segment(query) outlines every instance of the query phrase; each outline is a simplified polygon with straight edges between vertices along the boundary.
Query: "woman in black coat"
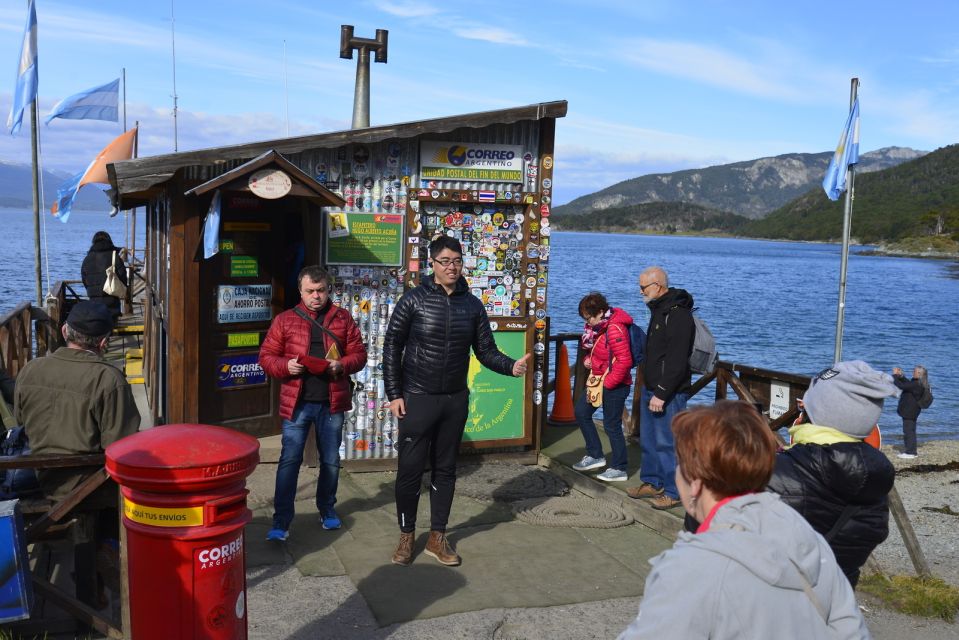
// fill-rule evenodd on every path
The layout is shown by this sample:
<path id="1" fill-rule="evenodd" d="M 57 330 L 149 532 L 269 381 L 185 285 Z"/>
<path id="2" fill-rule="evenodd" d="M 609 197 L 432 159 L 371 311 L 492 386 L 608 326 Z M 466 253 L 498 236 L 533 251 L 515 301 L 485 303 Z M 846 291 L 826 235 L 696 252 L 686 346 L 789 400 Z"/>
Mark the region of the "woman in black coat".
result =
<path id="1" fill-rule="evenodd" d="M 88 296 L 91 301 L 100 302 L 109 308 L 115 318 L 121 314 L 119 297 L 104 294 L 103 289 L 106 278 L 106 270 L 112 259 L 118 278 L 127 285 L 126 267 L 120 255 L 120 249 L 113 244 L 111 236 L 106 231 L 99 231 L 94 234 L 91 246 L 82 264 L 81 271 L 81 277 Z"/>
<path id="2" fill-rule="evenodd" d="M 921 411 L 919 401 L 928 385 L 928 376 L 927 371 L 922 365 L 917 365 L 914 369 L 912 380 L 906 379 L 901 368 L 897 367 L 893 369 L 894 382 L 898 388 L 902 390 L 897 411 L 898 415 L 902 418 L 904 439 L 903 452 L 898 455 L 899 458 L 908 459 L 916 458 L 917 454 L 917 419 Z"/>

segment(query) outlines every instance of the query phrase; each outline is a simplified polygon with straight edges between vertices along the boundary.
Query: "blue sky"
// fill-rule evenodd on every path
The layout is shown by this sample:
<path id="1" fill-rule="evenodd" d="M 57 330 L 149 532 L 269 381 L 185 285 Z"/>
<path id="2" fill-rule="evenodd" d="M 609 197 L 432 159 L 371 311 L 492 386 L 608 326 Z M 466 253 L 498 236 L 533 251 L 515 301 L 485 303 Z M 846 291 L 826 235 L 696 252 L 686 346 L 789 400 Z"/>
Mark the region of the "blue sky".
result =
<path id="1" fill-rule="evenodd" d="M 179 150 L 187 150 L 276 138 L 306 134 L 350 128 L 356 62 L 338 58 L 340 24 L 355 24 L 357 37 L 373 37 L 377 28 L 389 29 L 389 63 L 372 65 L 371 121 L 374 126 L 562 99 L 569 100 L 569 115 L 558 122 L 555 179 L 557 204 L 637 175 L 711 165 L 791 152 L 820 152 L 834 149 L 847 112 L 850 77 L 861 78 L 862 150 L 896 145 L 930 150 L 959 141 L 959 45 L 956 38 L 959 8 L 953 1 L 795 2 L 651 0 L 522 2 L 435 0 L 268 1 L 164 0 L 73 2 L 37 0 L 41 118 L 58 99 L 114 79 L 126 67 L 127 122 L 141 121 L 140 156 L 173 152 L 171 12 L 175 15 Z M 41 132 L 44 167 L 78 173 L 122 128 L 114 123 L 55 120 Z M 1 0 L 0 5 L 0 112 L 8 114 L 26 11 L 25 0 Z M 29 163 L 29 126 L 15 137 L 0 133 L 0 160 Z"/>

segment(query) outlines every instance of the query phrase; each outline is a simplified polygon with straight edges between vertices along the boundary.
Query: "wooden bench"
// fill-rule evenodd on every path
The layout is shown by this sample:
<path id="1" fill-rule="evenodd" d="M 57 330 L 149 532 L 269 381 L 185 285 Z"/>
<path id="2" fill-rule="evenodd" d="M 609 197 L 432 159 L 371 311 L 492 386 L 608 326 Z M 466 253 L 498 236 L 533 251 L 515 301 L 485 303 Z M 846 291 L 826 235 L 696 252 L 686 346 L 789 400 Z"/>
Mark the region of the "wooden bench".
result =
<path id="1" fill-rule="evenodd" d="M 104 454 L 81 454 L 77 455 L 34 455 L 0 458 L 0 469 L 31 468 L 35 470 L 44 469 L 62 469 L 80 467 L 97 467 L 97 470 L 88 475 L 74 490 L 58 501 L 43 499 L 30 499 L 20 500 L 25 522 L 25 535 L 28 545 L 68 534 L 71 526 L 76 526 L 78 519 L 89 518 L 92 514 L 75 512 L 76 507 L 86 498 L 110 479 L 104 467 L 105 459 Z M 32 574 L 32 582 L 36 592 L 65 611 L 75 619 L 109 638 L 125 638 L 120 627 L 81 600 L 79 595 L 96 593 L 96 544 L 92 542 L 75 545 L 74 551 L 76 592 L 73 596 L 51 583 L 45 575 Z M 121 583 L 125 592 L 125 580 L 121 579 Z"/>

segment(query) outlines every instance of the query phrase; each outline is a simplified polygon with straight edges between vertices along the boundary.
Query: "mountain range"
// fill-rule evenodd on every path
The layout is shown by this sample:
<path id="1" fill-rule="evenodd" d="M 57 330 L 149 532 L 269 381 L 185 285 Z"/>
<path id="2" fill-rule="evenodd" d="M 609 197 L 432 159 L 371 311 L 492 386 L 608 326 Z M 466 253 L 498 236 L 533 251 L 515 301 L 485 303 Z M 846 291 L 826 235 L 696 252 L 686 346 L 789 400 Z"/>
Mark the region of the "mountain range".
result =
<path id="1" fill-rule="evenodd" d="M 0 207 L 32 210 L 33 205 L 32 186 L 32 170 L 29 164 L 11 163 L 0 161 Z M 97 187 L 93 185 L 82 188 L 74 202 L 73 209 L 110 212 L 111 206 L 107 198 Z M 47 212 L 55 200 L 58 188 L 72 176 L 67 172 L 43 170 L 41 179 L 45 208 Z"/>
<path id="2" fill-rule="evenodd" d="M 584 215 L 610 209 L 655 202 L 684 202 L 711 209 L 729 212 L 752 219 L 762 218 L 820 184 L 833 152 L 817 153 L 795 153 L 703 168 L 640 176 L 613 185 L 591 194 L 577 198 L 565 205 L 555 207 L 553 211 L 560 216 Z M 884 170 L 923 156 L 928 152 L 899 147 L 889 147 L 861 154 L 857 174 Z"/>

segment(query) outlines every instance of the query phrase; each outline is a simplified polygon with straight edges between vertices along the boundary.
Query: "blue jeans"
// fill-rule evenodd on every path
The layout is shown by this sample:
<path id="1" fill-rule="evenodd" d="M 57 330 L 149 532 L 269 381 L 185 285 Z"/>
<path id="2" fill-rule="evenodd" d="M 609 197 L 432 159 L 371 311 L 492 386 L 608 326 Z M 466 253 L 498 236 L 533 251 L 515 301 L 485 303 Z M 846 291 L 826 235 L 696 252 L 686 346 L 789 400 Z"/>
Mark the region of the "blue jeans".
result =
<path id="1" fill-rule="evenodd" d="M 604 430 L 610 442 L 611 452 L 609 467 L 623 472 L 627 472 L 627 450 L 622 427 L 622 415 L 626 399 L 630 389 L 629 385 L 622 385 L 614 389 L 603 389 L 603 424 Z M 592 406 L 587 399 L 584 391 L 575 405 L 575 415 L 585 441 L 587 454 L 594 458 L 604 458 L 603 449 L 593 421 L 593 415 L 597 408 Z"/>
<path id="2" fill-rule="evenodd" d="M 294 504 L 299 470 L 302 463 L 304 449 L 311 424 L 315 431 L 320 464 L 320 471 L 316 493 L 316 505 L 320 514 L 324 514 L 335 505 L 340 466 L 339 447 L 342 440 L 343 412 L 331 414 L 328 403 L 303 402 L 297 405 L 290 420 L 283 420 L 280 458 L 277 468 L 274 501 L 273 527 L 288 531 L 294 515 Z"/>
<path id="3" fill-rule="evenodd" d="M 676 500 L 679 496 L 675 481 L 675 470 L 676 464 L 674 442 L 670 425 L 674 416 L 685 409 L 688 398 L 687 393 L 676 393 L 665 403 L 663 412 L 655 413 L 649 410 L 649 402 L 654 393 L 643 387 L 641 403 L 640 442 L 642 454 L 640 469 L 640 477 L 641 481 L 665 490 L 666 495 Z"/>

